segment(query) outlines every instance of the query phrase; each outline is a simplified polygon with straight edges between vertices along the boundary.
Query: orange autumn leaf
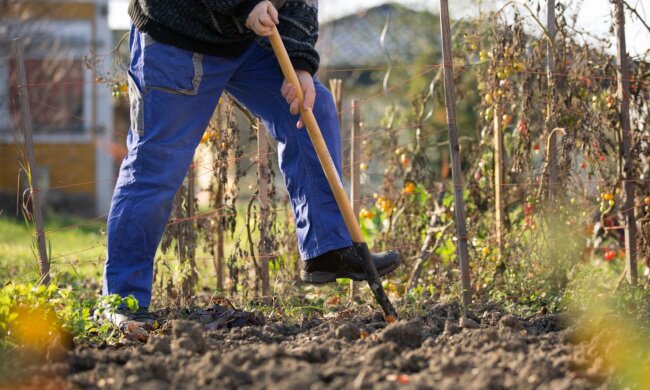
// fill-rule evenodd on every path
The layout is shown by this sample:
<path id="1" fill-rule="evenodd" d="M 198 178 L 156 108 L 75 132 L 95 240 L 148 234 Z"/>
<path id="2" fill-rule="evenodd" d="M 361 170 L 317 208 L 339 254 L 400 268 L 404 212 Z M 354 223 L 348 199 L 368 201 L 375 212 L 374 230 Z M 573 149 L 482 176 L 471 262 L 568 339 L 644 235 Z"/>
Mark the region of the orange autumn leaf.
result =
<path id="1" fill-rule="evenodd" d="M 406 375 L 402 374 L 398 374 L 396 380 L 398 383 L 405 385 L 410 383 L 410 378 Z"/>
<path id="2" fill-rule="evenodd" d="M 410 379 L 407 375 L 401 374 L 391 374 L 386 377 L 386 379 L 391 382 L 396 382 L 403 385 L 406 385 L 410 383 Z"/>

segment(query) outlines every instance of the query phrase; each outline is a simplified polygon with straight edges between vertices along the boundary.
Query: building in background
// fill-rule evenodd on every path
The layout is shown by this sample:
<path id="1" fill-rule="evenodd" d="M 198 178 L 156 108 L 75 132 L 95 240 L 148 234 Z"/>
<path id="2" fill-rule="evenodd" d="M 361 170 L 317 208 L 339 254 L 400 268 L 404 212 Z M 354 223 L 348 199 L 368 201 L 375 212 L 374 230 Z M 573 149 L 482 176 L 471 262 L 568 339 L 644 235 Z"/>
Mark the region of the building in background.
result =
<path id="1" fill-rule="evenodd" d="M 62 211 L 86 215 L 101 215 L 108 212 L 116 174 L 113 154 L 113 105 L 110 85 L 97 82 L 92 67 L 97 66 L 111 67 L 112 61 L 112 36 L 107 20 L 108 0 L 66 1 L 39 1 L 10 0 L 0 5 L 0 26 L 0 151 L 0 208 L 5 215 L 16 214 L 17 200 L 26 187 L 21 168 L 21 145 L 16 143 L 16 135 L 20 127 L 20 111 L 15 66 L 11 48 L 12 38 L 21 37 L 23 42 L 37 165 L 35 170 L 47 207 Z"/>

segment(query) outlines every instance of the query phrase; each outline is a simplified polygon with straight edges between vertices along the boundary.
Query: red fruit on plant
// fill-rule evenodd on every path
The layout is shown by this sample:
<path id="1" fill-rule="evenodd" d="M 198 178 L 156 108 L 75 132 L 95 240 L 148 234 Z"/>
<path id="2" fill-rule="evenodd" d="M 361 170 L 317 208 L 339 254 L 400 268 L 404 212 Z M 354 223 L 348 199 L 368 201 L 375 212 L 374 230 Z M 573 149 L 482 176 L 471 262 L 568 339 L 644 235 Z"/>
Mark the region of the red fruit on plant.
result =
<path id="1" fill-rule="evenodd" d="M 599 158 L 599 161 L 605 161 L 605 159 L 606 159 L 604 154 L 600 154 L 598 158 Z"/>
<path id="2" fill-rule="evenodd" d="M 520 135 L 524 136 L 526 135 L 528 130 L 527 127 L 527 123 L 525 119 L 520 119 L 522 120 L 519 120 L 517 128 Z"/>
<path id="3" fill-rule="evenodd" d="M 585 162 L 583 162 L 580 167 L 582 168 L 580 169 L 586 169 L 587 167 L 587 163 Z"/>
<path id="4" fill-rule="evenodd" d="M 607 250 L 604 255 L 604 258 L 606 262 L 609 262 L 613 260 L 616 256 L 616 251 L 612 250 Z"/>
<path id="5" fill-rule="evenodd" d="M 400 156 L 400 161 L 403 166 L 404 166 L 408 165 L 409 161 L 405 153 Z"/>
<path id="6" fill-rule="evenodd" d="M 523 210 L 525 215 L 529 216 L 533 214 L 535 210 L 535 206 L 534 205 L 530 203 L 526 203 L 524 206 Z"/>

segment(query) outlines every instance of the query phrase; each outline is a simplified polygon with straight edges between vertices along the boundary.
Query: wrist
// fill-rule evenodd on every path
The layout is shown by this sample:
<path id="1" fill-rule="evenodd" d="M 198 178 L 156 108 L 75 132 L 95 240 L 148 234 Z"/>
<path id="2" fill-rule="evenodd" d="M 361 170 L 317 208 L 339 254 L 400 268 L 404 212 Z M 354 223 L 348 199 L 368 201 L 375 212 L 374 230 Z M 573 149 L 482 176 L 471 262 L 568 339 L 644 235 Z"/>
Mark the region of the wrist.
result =
<path id="1" fill-rule="evenodd" d="M 291 58 L 292 65 L 293 65 L 297 72 L 298 71 L 304 71 L 308 73 L 313 76 L 316 73 L 317 69 L 311 62 L 303 58 L 298 57 L 296 58 Z"/>
<path id="2" fill-rule="evenodd" d="M 264 1 L 265 0 L 245 0 L 244 2 L 237 7 L 236 14 L 246 20 L 256 6 L 260 3 Z"/>

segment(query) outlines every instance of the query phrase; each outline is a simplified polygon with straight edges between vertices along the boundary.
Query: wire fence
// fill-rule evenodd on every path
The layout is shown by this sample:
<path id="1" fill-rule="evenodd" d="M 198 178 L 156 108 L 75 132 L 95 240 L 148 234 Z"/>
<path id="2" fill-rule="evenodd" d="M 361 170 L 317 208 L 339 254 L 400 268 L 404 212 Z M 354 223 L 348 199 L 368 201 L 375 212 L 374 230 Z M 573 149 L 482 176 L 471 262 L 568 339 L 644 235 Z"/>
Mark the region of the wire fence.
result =
<path id="1" fill-rule="evenodd" d="M 406 79 L 360 100 L 361 104 L 366 104 L 381 97 L 409 86 L 411 82 L 443 67 L 451 67 L 459 74 L 475 67 L 489 66 L 491 60 L 481 61 L 471 60 L 463 64 L 434 63 L 430 64 L 394 64 L 378 66 L 338 67 L 324 67 L 319 71 L 323 75 L 333 75 L 352 72 L 388 72 L 395 69 L 416 70 L 411 72 Z M 49 260 L 56 266 L 99 265 L 105 260 L 101 258 L 83 258 L 84 253 L 107 247 L 102 243 L 66 253 L 54 253 Z M 232 210 L 230 205 L 199 212 L 188 218 L 171 218 L 166 225 L 169 226 L 232 215 L 248 216 L 261 214 L 263 210 L 243 211 Z M 568 81 L 585 82 L 619 82 L 616 77 L 595 76 L 591 74 L 576 74 L 572 72 L 543 72 L 536 69 L 522 68 L 519 73 L 540 78 L 558 77 Z M 389 134 L 396 134 L 411 131 L 422 126 L 429 125 L 431 121 L 417 121 L 395 128 L 379 128 L 354 137 L 344 137 L 341 141 L 348 142 L 370 140 Z M 376 150 L 358 160 L 348 162 L 342 166 L 347 171 L 352 165 L 371 162 L 412 144 L 411 141 Z M 44 233 L 51 235 L 92 225 L 104 220 L 108 215 L 104 213 L 82 222 L 54 228 L 49 228 L 34 235 Z M 66 189 L 95 184 L 99 182 L 114 182 L 118 177 L 112 177 L 74 183 L 63 183 L 41 188 L 34 188 L 32 192 L 41 192 Z M 41 107 L 61 113 L 88 126 L 95 126 L 89 120 L 62 107 L 37 99 L 32 98 L 31 101 Z M 71 81 L 48 83 L 31 83 L 16 85 L 16 89 L 25 88 L 46 88 L 56 85 L 85 85 L 90 84 L 105 85 L 106 81 Z M 256 165 L 260 156 L 257 150 L 235 157 L 228 157 L 226 161 L 221 162 L 229 165 L 245 160 L 250 160 L 252 165 Z M 215 164 L 195 161 L 190 168 L 199 168 L 203 170 L 195 176 L 194 180 L 215 173 Z M 501 188 L 519 188 L 529 190 L 539 188 L 540 180 L 531 180 L 526 182 L 512 183 L 501 183 Z M 430 130 L 419 140 L 422 142 L 446 134 L 448 127 Z M 403 196 L 402 189 L 389 193 L 383 193 L 381 197 L 395 201 Z M 110 133 L 123 137 L 129 136 L 127 132 L 96 126 L 96 130 Z M 630 77 L 624 80 L 637 85 L 650 85 L 650 80 Z M 272 259 L 282 255 L 282 251 L 256 255 L 256 259 Z M 632 182 L 637 183 L 650 183 L 648 179 L 616 179 L 616 183 Z M 385 249 L 417 249 L 421 245 L 410 244 L 389 247 Z M 463 186 L 468 189 L 482 189 L 484 185 L 470 182 Z M 596 185 L 602 183 L 602 179 L 581 181 L 582 185 Z M 427 147 L 448 147 L 447 142 L 427 143 Z M 421 190 L 428 194 L 434 194 L 440 191 L 439 186 Z M 375 200 L 374 196 L 361 197 L 362 205 Z M 290 211 L 287 207 L 278 207 L 276 203 L 273 209 L 276 213 L 280 211 Z M 579 224 L 586 224 L 592 222 L 593 216 L 586 216 Z M 616 225 L 604 227 L 607 230 L 621 230 L 623 226 Z M 197 257 L 196 261 L 210 261 L 215 257 Z M 338 115 L 351 111 L 352 107 L 339 109 Z M 566 111 L 576 115 L 582 115 L 579 111 L 565 108 Z M 608 250 L 610 247 L 593 247 L 594 250 Z M 278 152 L 271 150 L 265 154 L 271 156 Z M 246 256 L 239 260 L 246 260 L 254 258 L 254 256 Z M 167 261 L 183 260 L 165 257 Z M 633 207 L 642 207 L 643 203 L 637 203 Z M 363 173 L 368 176 L 381 174 Z M 230 179 L 234 179 L 233 175 L 226 175 Z M 108 149 L 109 144 L 100 146 Z M 492 182 L 489 187 L 495 187 Z M 619 209 L 623 212 L 629 209 Z"/>

